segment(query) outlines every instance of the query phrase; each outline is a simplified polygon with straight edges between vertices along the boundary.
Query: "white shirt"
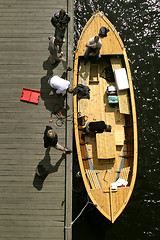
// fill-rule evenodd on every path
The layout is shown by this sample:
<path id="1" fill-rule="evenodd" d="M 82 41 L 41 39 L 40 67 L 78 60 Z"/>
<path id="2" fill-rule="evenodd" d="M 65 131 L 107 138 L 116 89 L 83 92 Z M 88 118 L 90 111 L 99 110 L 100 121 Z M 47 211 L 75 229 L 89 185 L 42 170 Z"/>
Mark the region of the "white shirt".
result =
<path id="1" fill-rule="evenodd" d="M 89 39 L 88 44 L 92 44 L 96 45 L 91 48 L 97 48 L 98 47 L 100 49 L 102 45 L 102 43 L 100 39 L 99 38 L 98 42 L 94 42 L 94 37 L 93 37 Z"/>
<path id="2" fill-rule="evenodd" d="M 56 89 L 56 93 L 59 94 L 63 93 L 68 87 L 70 84 L 71 83 L 67 80 L 63 79 L 56 75 L 54 76 L 50 79 L 50 86 L 55 89 Z"/>

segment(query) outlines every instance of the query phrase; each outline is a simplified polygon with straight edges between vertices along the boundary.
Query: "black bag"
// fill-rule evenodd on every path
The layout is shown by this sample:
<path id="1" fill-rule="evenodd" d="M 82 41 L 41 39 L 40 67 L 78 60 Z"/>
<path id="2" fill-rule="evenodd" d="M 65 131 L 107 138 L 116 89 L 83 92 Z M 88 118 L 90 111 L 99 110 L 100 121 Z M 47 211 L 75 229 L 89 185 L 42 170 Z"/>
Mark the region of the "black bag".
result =
<path id="1" fill-rule="evenodd" d="M 106 37 L 108 32 L 110 32 L 108 31 L 110 30 L 105 27 L 101 27 L 99 31 L 99 36 L 102 37 Z"/>

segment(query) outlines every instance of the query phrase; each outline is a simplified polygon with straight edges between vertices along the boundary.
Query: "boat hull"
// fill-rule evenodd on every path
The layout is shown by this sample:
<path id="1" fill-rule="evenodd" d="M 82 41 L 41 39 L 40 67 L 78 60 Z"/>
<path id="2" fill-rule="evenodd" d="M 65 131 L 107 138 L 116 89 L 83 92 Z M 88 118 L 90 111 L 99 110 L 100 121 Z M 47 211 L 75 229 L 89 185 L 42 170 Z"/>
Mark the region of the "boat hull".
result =
<path id="1" fill-rule="evenodd" d="M 114 27 L 111 23 L 101 12 L 98 12 L 90 18 L 83 30 L 77 45 L 74 66 L 74 80 L 73 85 L 74 89 L 78 84 L 84 84 L 90 88 L 90 99 L 77 99 L 77 95 L 73 96 L 74 118 L 74 124 L 75 138 L 80 169 L 86 190 L 91 200 L 98 210 L 109 220 L 113 223 L 123 211 L 129 200 L 133 190 L 136 178 L 137 168 L 138 149 L 137 126 L 136 110 L 133 87 L 130 68 L 125 48 L 122 41 Z M 103 25 L 110 30 L 106 38 L 101 39 L 102 43 L 102 47 L 100 51 L 101 55 L 101 59 L 92 65 L 89 61 L 85 66 L 84 61 L 85 45 L 91 37 L 98 35 L 99 30 Z M 127 76 L 129 88 L 121 90 L 117 89 L 118 104 L 109 104 L 109 96 L 106 91 L 107 87 L 111 85 L 117 86 L 114 73 L 118 69 L 125 69 Z M 93 136 L 87 135 L 83 137 L 82 133 L 86 123 L 94 121 L 102 121 L 113 127 L 111 133 L 107 133 L 97 134 Z M 111 189 L 111 183 L 115 182 L 118 176 L 122 171 L 128 183 L 126 187 L 119 187 L 115 190 Z"/>

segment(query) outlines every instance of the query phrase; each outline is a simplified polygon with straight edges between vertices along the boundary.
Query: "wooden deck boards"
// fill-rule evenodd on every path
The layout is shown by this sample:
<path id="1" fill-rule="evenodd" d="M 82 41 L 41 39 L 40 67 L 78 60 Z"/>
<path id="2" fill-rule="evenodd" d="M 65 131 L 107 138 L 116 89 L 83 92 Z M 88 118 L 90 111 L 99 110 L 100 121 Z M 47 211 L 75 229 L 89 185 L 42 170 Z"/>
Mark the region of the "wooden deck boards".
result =
<path id="1" fill-rule="evenodd" d="M 50 89 L 47 83 L 48 77 L 54 73 L 62 77 L 63 71 L 61 62 L 56 68 L 52 69 L 48 61 L 48 36 L 52 35 L 54 30 L 50 22 L 53 13 L 57 12 L 62 8 L 68 11 L 72 19 L 73 17 L 73 11 L 67 7 L 73 4 L 71 0 L 66 1 L 62 0 L 54 1 L 48 0 L 44 1 L 32 0 L 0 0 L 0 103 L 0 192 L 0 239 L 11 240 L 26 239 L 42 240 L 53 239 L 59 240 L 66 239 L 71 239 L 71 234 L 64 234 L 64 229 L 66 222 L 70 223 L 72 212 L 71 214 L 72 207 L 61 203 L 66 199 L 71 200 L 71 180 L 66 174 L 66 169 L 72 169 L 72 160 L 71 156 L 63 157 L 61 152 L 51 148 L 49 155 L 43 145 L 43 133 L 46 125 L 52 126 L 56 131 L 58 135 L 60 144 L 64 145 L 68 143 L 68 147 L 72 147 L 72 143 L 68 141 L 66 134 L 70 134 L 72 131 L 71 118 L 61 127 L 56 126 L 56 118 L 54 117 L 53 123 L 49 123 L 50 113 L 57 101 L 61 106 L 65 115 L 66 104 L 70 105 L 67 114 L 72 111 L 72 106 L 70 98 L 64 101 L 50 94 Z M 41 97 L 38 105 L 19 101 L 23 87 L 41 91 Z M 36 166 L 42 161 L 46 164 L 51 173 L 43 180 L 39 179 L 35 177 L 35 172 Z M 67 45 L 67 38 L 73 36 L 70 33 L 66 34 L 66 42 L 63 46 L 63 51 L 65 56 L 69 54 L 73 44 L 71 39 Z M 71 68 L 72 66 L 72 55 L 68 57 Z M 68 32 L 73 32 L 72 20 Z M 70 73 L 67 80 L 72 79 L 72 73 Z M 66 194 L 66 186 L 68 183 L 68 188 Z M 66 179 L 70 182 L 65 183 Z"/>

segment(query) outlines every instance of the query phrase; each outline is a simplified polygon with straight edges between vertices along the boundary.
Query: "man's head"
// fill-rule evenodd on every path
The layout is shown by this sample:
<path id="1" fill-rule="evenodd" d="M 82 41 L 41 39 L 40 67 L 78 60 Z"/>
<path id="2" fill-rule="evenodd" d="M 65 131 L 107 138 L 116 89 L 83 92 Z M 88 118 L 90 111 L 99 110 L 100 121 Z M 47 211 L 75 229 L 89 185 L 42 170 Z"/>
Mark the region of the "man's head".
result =
<path id="1" fill-rule="evenodd" d="M 53 139 L 55 136 L 55 131 L 53 129 L 49 129 L 51 130 L 48 130 L 47 135 L 50 139 Z"/>
<path id="2" fill-rule="evenodd" d="M 94 38 L 94 42 L 98 42 L 99 40 L 99 36 L 95 36 Z"/>
<path id="3" fill-rule="evenodd" d="M 65 10 L 61 9 L 59 13 L 60 18 L 63 19 L 63 17 L 64 17 L 66 13 Z"/>

